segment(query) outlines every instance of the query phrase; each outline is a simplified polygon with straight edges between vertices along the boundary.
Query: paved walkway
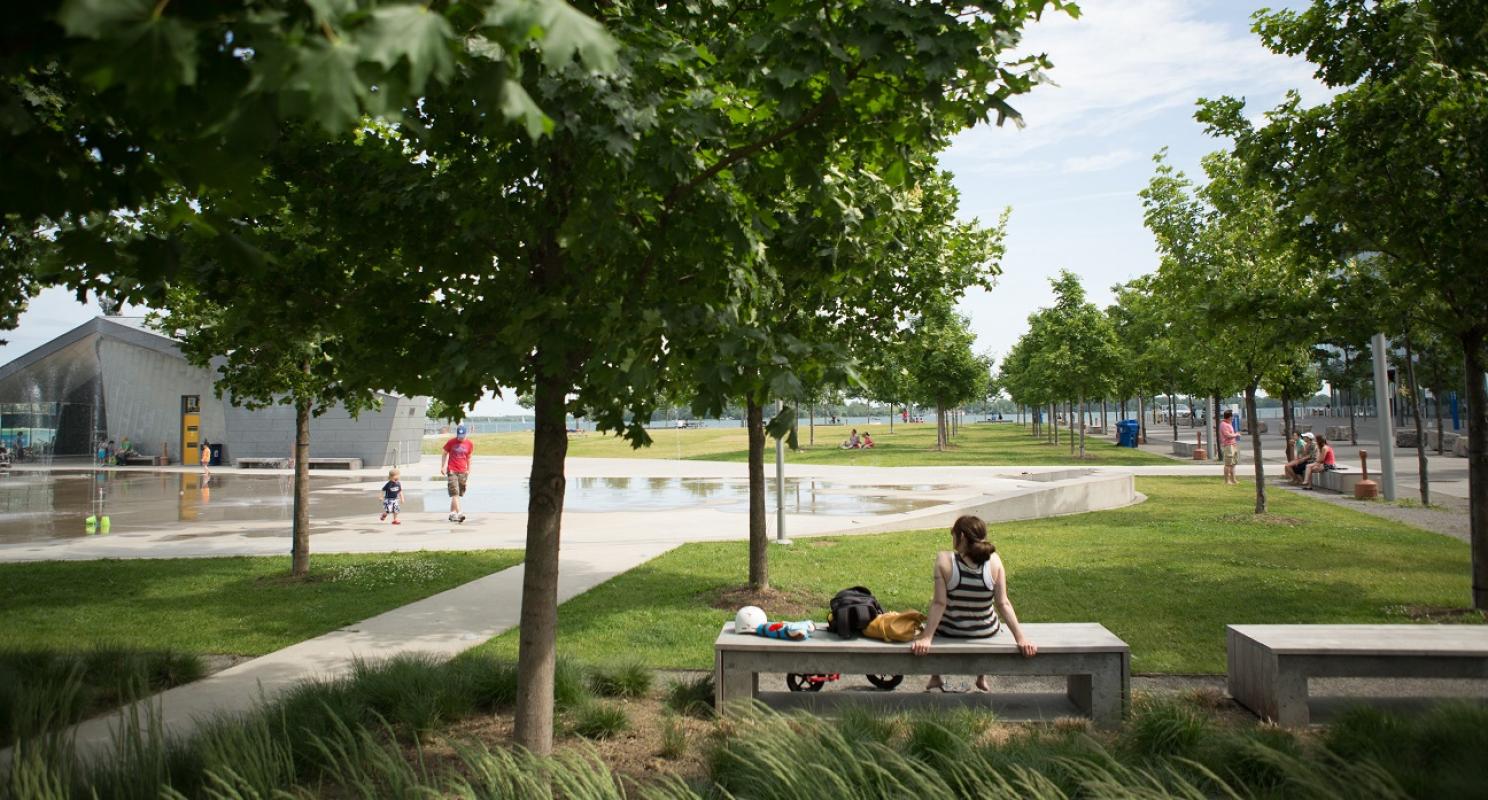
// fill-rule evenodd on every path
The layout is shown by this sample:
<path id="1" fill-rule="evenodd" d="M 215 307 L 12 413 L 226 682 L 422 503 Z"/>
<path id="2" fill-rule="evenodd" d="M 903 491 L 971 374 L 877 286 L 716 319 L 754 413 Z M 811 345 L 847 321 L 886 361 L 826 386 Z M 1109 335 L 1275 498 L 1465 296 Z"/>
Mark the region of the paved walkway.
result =
<path id="1" fill-rule="evenodd" d="M 188 736 L 200 723 L 217 715 L 240 713 L 302 681 L 346 674 L 358 658 L 386 658 L 403 653 L 422 652 L 450 658 L 518 625 L 523 567 L 519 565 L 349 626 L 238 665 L 200 680 L 162 693 L 118 712 L 83 722 L 72 729 L 80 756 L 95 758 L 112 751 L 116 729 L 130 717 L 146 725 L 150 718 L 158 719 L 172 736 Z M 681 542 L 622 542 L 601 548 L 570 548 L 561 557 L 558 597 L 560 603 L 664 553 Z M 0 752 L 0 765 L 10 762 L 9 750 Z"/>

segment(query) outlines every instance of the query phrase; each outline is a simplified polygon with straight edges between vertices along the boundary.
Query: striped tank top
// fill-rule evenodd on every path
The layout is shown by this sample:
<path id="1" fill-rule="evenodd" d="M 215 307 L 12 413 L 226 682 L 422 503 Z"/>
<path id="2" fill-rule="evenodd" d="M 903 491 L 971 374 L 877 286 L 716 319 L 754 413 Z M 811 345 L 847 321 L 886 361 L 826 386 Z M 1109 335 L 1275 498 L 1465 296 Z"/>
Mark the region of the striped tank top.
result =
<path id="1" fill-rule="evenodd" d="M 946 590 L 947 606 L 937 631 L 940 636 L 971 639 L 991 637 L 1000 631 L 1000 621 L 994 608 L 995 582 L 992 577 L 990 559 L 980 567 L 968 565 L 958 556 L 953 554 L 954 570 Z"/>

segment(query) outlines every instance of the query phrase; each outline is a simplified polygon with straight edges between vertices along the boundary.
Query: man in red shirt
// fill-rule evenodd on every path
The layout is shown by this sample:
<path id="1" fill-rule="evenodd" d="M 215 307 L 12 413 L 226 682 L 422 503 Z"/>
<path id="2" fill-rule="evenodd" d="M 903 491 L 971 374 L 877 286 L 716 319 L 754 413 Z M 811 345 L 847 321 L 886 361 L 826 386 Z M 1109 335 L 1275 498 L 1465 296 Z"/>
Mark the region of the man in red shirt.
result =
<path id="1" fill-rule="evenodd" d="M 460 508 L 460 499 L 466 492 L 470 458 L 473 451 L 473 443 L 467 437 L 467 427 L 462 424 L 457 426 L 455 437 L 447 441 L 443 447 L 444 454 L 441 458 L 440 475 L 446 476 L 450 503 L 449 522 L 464 522 L 466 518 Z"/>
<path id="2" fill-rule="evenodd" d="M 1228 409 L 1223 412 L 1219 428 L 1219 438 L 1224 461 L 1224 476 L 1226 484 L 1235 485 L 1239 483 L 1234 473 L 1238 462 L 1238 442 L 1239 436 L 1233 424 L 1233 411 Z"/>

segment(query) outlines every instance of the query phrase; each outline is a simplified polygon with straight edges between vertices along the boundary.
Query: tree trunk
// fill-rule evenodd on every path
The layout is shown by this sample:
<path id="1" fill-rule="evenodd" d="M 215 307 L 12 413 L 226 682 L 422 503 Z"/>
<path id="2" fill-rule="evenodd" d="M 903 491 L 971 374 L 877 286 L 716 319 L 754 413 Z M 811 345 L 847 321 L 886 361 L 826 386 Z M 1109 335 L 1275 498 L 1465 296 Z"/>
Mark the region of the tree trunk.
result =
<path id="1" fill-rule="evenodd" d="M 1357 446 L 1356 414 L 1354 404 L 1354 388 L 1348 387 L 1348 405 L 1350 425 L 1350 442 L 1352 446 Z"/>
<path id="2" fill-rule="evenodd" d="M 1281 397 L 1283 406 L 1283 433 L 1285 440 L 1285 458 L 1288 463 L 1296 457 L 1295 448 L 1294 423 L 1294 416 L 1289 395 L 1284 392 Z"/>
<path id="3" fill-rule="evenodd" d="M 814 404 L 810 404 L 808 407 L 809 421 L 809 445 L 814 446 Z M 890 431 L 892 434 L 892 413 L 890 416 Z"/>
<path id="4" fill-rule="evenodd" d="M 1438 386 L 1433 389 L 1437 426 L 1437 444 L 1436 448 L 1438 456 L 1444 454 L 1444 423 L 1442 407 L 1443 390 Z"/>
<path id="5" fill-rule="evenodd" d="M 766 441 L 762 405 L 750 397 L 747 401 L 749 505 L 749 586 L 756 591 L 768 588 L 768 549 L 764 465 L 764 453 Z"/>
<path id="6" fill-rule="evenodd" d="M 1178 441 L 1179 432 L 1178 431 L 1178 424 L 1176 416 L 1176 399 L 1171 388 L 1169 394 L 1169 400 L 1170 420 L 1173 431 L 1173 441 Z"/>
<path id="7" fill-rule="evenodd" d="M 1464 350 L 1469 448 L 1469 490 L 1473 599 L 1474 608 L 1488 611 L 1488 391 L 1485 387 L 1485 365 L 1483 361 L 1485 334 L 1482 329 L 1475 329 L 1459 337 Z"/>
<path id="8" fill-rule="evenodd" d="M 1050 441 L 1057 446 L 1059 442 L 1059 429 L 1057 417 L 1057 404 L 1052 402 L 1049 404 L 1050 427 L 1051 431 L 1050 436 Z"/>
<path id="9" fill-rule="evenodd" d="M 1250 422 L 1256 489 L 1255 514 L 1264 514 L 1267 510 L 1267 502 L 1264 465 L 1262 458 L 1262 449 L 1260 427 L 1255 421 L 1257 411 L 1256 394 L 1258 381 L 1253 380 L 1245 388 L 1246 415 Z"/>
<path id="10" fill-rule="evenodd" d="M 889 411 L 888 418 L 889 428 L 888 432 L 891 436 L 894 432 L 894 419 L 895 415 L 894 410 L 894 403 L 889 403 Z"/>
<path id="11" fill-rule="evenodd" d="M 1417 383 L 1410 335 L 1407 332 L 1404 336 L 1404 345 L 1408 380 L 1410 385 L 1411 411 L 1416 433 L 1419 476 L 1419 493 L 1423 506 L 1430 506 L 1429 472 L 1423 421 L 1420 406 L 1420 391 Z"/>
<path id="12" fill-rule="evenodd" d="M 1073 401 L 1067 401 L 1066 405 L 1067 417 L 1067 437 L 1071 455 L 1073 456 L 1076 451 L 1076 433 L 1074 428 L 1076 411 Z"/>
<path id="13" fill-rule="evenodd" d="M 546 755 L 552 751 L 555 659 L 561 518 L 566 488 L 564 470 L 568 441 L 565 410 L 566 394 L 571 382 L 560 375 L 539 374 L 534 387 L 534 419 L 533 452 L 529 481 L 529 501 L 519 630 L 518 685 L 515 714 L 515 741 L 535 754 Z"/>
<path id="14" fill-rule="evenodd" d="M 1079 433 L 1079 457 L 1082 462 L 1085 458 L 1085 426 L 1084 421 L 1086 410 L 1083 394 L 1078 401 L 1081 409 L 1081 423 Z"/>
<path id="15" fill-rule="evenodd" d="M 311 405 L 310 400 L 298 399 L 294 403 L 296 410 L 295 459 L 292 537 L 292 577 L 303 577 L 309 575 L 310 559 L 310 537 L 309 456 Z"/>
<path id="16" fill-rule="evenodd" d="M 1219 396 L 1216 394 L 1211 397 L 1212 408 L 1211 415 L 1211 421 L 1213 436 L 1211 440 L 1212 444 L 1213 460 L 1222 463 L 1223 457 L 1218 434 L 1219 430 L 1221 403 Z"/>
<path id="17" fill-rule="evenodd" d="M 1145 444 L 1147 432 L 1145 416 L 1146 416 L 1145 402 L 1145 398 L 1143 394 L 1139 393 L 1136 398 L 1137 408 L 1137 420 L 1139 424 L 1137 439 L 1139 444 Z"/>

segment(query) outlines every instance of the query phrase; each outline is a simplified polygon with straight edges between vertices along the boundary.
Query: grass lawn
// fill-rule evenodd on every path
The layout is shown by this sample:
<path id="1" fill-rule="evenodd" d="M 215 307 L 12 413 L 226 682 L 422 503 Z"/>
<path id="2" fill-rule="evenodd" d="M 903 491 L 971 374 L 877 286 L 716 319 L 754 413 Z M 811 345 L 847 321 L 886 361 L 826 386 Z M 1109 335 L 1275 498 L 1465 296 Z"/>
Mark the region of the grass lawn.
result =
<path id="1" fill-rule="evenodd" d="M 1125 509 L 993 526 L 990 533 L 1008 567 L 1012 600 L 1023 621 L 1097 621 L 1131 645 L 1134 671 L 1165 673 L 1221 673 L 1225 670 L 1224 625 L 1233 623 L 1398 623 L 1412 620 L 1405 607 L 1463 607 L 1469 599 L 1469 549 L 1467 544 L 1362 513 L 1282 491 L 1271 494 L 1272 513 L 1265 521 L 1254 521 L 1252 486 L 1223 487 L 1216 478 L 1138 478 L 1137 487 L 1149 501 Z M 600 663 L 621 652 L 639 652 L 653 667 L 711 668 L 712 642 L 732 609 L 710 607 L 721 592 L 740 588 L 748 571 L 746 542 L 689 544 L 630 571 L 564 604 L 560 612 L 559 651 L 582 662 Z M 868 585 L 888 610 L 927 608 L 933 552 L 949 547 L 949 533 L 936 530 L 802 540 L 790 548 L 770 547 L 771 582 L 786 605 L 763 604 L 772 617 L 824 619 L 828 599 L 843 586 Z M 518 637 L 513 631 L 481 646 L 503 656 L 515 656 Z"/>
<path id="2" fill-rule="evenodd" d="M 330 554 L 313 556 L 310 580 L 289 580 L 289 557 L 258 557 L 113 560 L 0 564 L 0 650 L 69 650 L 106 648 L 210 654 L 260 655 L 324 633 L 520 563 L 523 554 L 515 549 L 472 552 L 429 552 L 386 554 Z"/>
<path id="3" fill-rule="evenodd" d="M 1031 466 L 1083 463 L 1098 465 L 1172 464 L 1171 460 L 1157 454 L 1115 447 L 1109 437 L 1088 436 L 1085 462 L 1072 455 L 1062 432 L 1060 445 L 1048 444 L 1029 435 L 1027 427 L 1010 421 L 996 424 L 968 423 L 949 451 L 936 452 L 934 424 L 896 424 L 891 435 L 886 424 L 865 428 L 875 436 L 876 447 L 870 450 L 842 450 L 838 445 L 849 436 L 850 427 L 816 425 L 815 445 L 810 445 L 808 425 L 800 428 L 801 450 L 787 453 L 787 460 L 793 463 L 818 463 L 880 467 L 885 466 L 1008 465 Z M 747 461 L 746 431 L 740 427 L 652 431 L 653 445 L 635 450 L 624 439 L 592 433 L 570 436 L 568 455 L 580 457 L 657 458 L 733 461 Z M 531 432 L 473 435 L 477 455 L 530 456 L 532 445 Z M 424 443 L 424 453 L 439 454 L 444 439 L 428 439 Z"/>

